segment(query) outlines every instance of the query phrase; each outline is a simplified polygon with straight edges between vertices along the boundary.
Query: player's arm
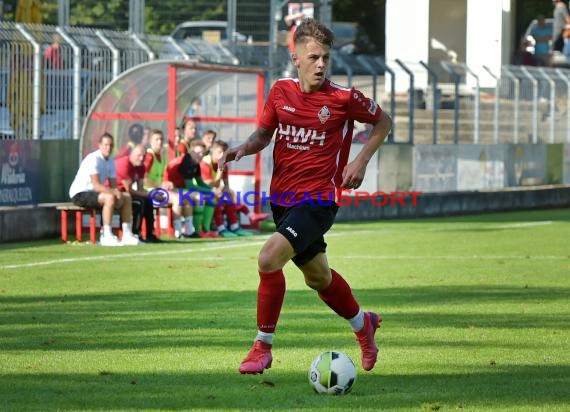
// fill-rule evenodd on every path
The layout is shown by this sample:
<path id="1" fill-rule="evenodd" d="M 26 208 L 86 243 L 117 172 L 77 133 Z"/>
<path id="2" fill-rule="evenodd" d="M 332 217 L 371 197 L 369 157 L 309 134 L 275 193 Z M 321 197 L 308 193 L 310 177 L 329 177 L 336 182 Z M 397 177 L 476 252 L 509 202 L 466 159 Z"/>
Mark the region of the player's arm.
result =
<path id="1" fill-rule="evenodd" d="M 226 150 L 219 162 L 218 170 L 222 173 L 225 169 L 225 163 L 232 161 L 238 161 L 243 157 L 248 155 L 255 154 L 259 152 L 269 145 L 273 136 L 275 129 L 266 129 L 259 126 L 249 137 L 247 141 L 237 147 Z"/>
<path id="2" fill-rule="evenodd" d="M 148 195 L 148 191 L 144 189 L 144 179 L 139 179 L 134 182 L 132 182 L 136 184 L 131 184 L 130 186 L 126 186 L 124 187 L 129 189 L 127 190 L 131 195 L 135 195 L 141 197 L 147 197 Z"/>
<path id="3" fill-rule="evenodd" d="M 200 172 L 203 182 L 212 187 L 216 187 L 217 185 L 211 172 L 210 165 L 205 162 L 200 162 Z"/>
<path id="4" fill-rule="evenodd" d="M 392 126 L 392 121 L 390 117 L 386 112 L 382 112 L 378 120 L 374 125 L 369 135 L 369 139 L 363 146 L 361 150 L 354 160 L 345 166 L 342 176 L 343 177 L 342 188 L 355 189 L 360 186 L 364 178 L 366 168 L 368 163 L 372 157 L 377 151 L 388 135 Z"/>
<path id="5" fill-rule="evenodd" d="M 98 174 L 92 174 L 91 176 L 90 174 L 91 181 L 94 191 L 98 192 L 99 193 L 111 192 L 110 188 L 106 186 L 101 182 Z"/>

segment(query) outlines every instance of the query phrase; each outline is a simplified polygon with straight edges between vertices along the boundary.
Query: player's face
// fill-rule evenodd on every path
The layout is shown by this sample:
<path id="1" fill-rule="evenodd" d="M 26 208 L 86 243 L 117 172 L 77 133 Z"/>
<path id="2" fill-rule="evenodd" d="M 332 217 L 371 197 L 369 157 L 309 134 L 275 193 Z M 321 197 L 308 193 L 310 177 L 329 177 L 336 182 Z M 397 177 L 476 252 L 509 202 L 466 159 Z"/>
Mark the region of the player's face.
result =
<path id="1" fill-rule="evenodd" d="M 207 148 L 210 148 L 212 145 L 215 139 L 213 134 L 211 133 L 207 133 L 203 135 L 202 139 L 205 144 Z"/>
<path id="2" fill-rule="evenodd" d="M 314 40 L 310 39 L 309 40 L 296 46 L 296 51 L 292 57 L 294 65 L 297 67 L 299 80 L 301 88 L 304 92 L 310 92 L 318 90 L 325 80 L 327 70 L 330 60 L 330 47 L 322 44 Z"/>
<path id="3" fill-rule="evenodd" d="M 219 146 L 215 146 L 212 150 L 212 160 L 216 162 L 216 164 L 220 160 L 224 153 L 223 148 Z"/>
<path id="4" fill-rule="evenodd" d="M 132 164 L 137 167 L 142 165 L 144 160 L 144 153 L 143 149 L 139 146 L 138 146 L 134 148 L 133 149 L 131 153 L 130 158 Z"/>
<path id="5" fill-rule="evenodd" d="M 110 156 L 113 149 L 114 144 L 113 143 L 113 139 L 106 137 L 104 138 L 103 138 L 99 144 L 99 148 L 103 157 L 106 159 Z"/>
<path id="6" fill-rule="evenodd" d="M 156 153 L 160 153 L 163 145 L 164 139 L 162 135 L 160 134 L 152 134 L 150 140 L 150 145 L 152 150 Z"/>
<path id="7" fill-rule="evenodd" d="M 194 153 L 200 158 L 204 156 L 205 150 L 202 146 L 196 146 L 192 149 L 193 153 Z"/>
<path id="8" fill-rule="evenodd" d="M 185 125 L 184 131 L 184 135 L 188 141 L 196 137 L 196 130 L 197 132 L 196 124 L 192 121 L 187 121 Z"/>

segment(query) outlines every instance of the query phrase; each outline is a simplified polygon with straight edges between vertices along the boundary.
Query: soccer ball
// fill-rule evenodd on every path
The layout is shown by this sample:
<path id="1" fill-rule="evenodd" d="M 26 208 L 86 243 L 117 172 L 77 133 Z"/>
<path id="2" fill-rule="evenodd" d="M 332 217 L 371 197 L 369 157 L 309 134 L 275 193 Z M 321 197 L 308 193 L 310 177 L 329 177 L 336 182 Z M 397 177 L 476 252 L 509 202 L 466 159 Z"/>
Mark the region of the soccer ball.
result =
<path id="1" fill-rule="evenodd" d="M 308 376 L 310 384 L 317 393 L 321 393 L 335 395 L 341 395 L 350 392 L 357 376 L 355 366 L 353 362 L 348 356 L 341 352 L 335 351 L 328 351 L 320 354 L 314 359 L 310 366 Z"/>

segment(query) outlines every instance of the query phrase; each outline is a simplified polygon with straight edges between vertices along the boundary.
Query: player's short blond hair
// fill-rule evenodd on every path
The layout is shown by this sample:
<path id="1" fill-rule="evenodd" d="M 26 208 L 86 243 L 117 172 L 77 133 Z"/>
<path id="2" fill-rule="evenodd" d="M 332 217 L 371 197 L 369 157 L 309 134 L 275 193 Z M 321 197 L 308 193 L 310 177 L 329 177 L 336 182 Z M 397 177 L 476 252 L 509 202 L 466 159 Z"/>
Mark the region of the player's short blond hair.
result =
<path id="1" fill-rule="evenodd" d="M 306 42 L 307 40 L 312 39 L 322 44 L 332 48 L 334 40 L 334 34 L 330 29 L 323 24 L 311 18 L 305 18 L 301 23 L 296 30 L 294 36 L 294 43 L 295 45 Z"/>

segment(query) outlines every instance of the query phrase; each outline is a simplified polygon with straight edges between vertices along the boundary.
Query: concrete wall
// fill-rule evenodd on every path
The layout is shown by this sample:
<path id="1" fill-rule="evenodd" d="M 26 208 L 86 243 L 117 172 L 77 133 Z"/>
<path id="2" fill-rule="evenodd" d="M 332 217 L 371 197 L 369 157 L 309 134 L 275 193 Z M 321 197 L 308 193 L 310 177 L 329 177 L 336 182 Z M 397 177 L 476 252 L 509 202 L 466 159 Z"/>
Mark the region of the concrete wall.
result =
<path id="1" fill-rule="evenodd" d="M 341 207 L 337 216 L 337 221 L 372 220 L 398 218 L 415 218 L 460 215 L 493 212 L 536 209 L 570 207 L 570 185 L 555 187 L 523 188 L 516 188 L 511 190 L 480 192 L 464 192 L 426 193 L 417 196 L 417 205 L 413 206 L 411 197 L 407 197 L 402 204 L 397 203 L 393 206 L 389 205 L 383 206 L 376 206 L 370 201 L 360 202 L 357 207 L 354 202 L 347 206 Z"/>
<path id="2" fill-rule="evenodd" d="M 393 205 L 389 202 L 383 206 L 376 206 L 369 200 L 360 201 L 357 206 L 355 201 L 340 208 L 337 218 L 338 222 L 355 221 L 371 221 L 384 219 L 433 217 L 520 210 L 570 207 L 570 185 L 560 185 L 560 186 L 516 188 L 501 191 L 428 193 L 418 195 L 414 206 L 411 196 L 406 197 L 401 204 L 395 201 Z M 7 242 L 37 240 L 49 238 L 57 238 L 60 234 L 60 215 L 53 205 L 42 205 L 34 208 L 25 207 L 0 209 L 0 243 Z M 73 225 L 70 220 L 68 226 L 73 240 Z"/>
<path id="3" fill-rule="evenodd" d="M 60 227 L 59 214 L 55 207 L 35 207 L 22 206 L 15 208 L 4 208 L 0 209 L 0 243 L 5 242 L 10 242 L 36 240 L 51 238 L 55 238 L 60 235 Z"/>

